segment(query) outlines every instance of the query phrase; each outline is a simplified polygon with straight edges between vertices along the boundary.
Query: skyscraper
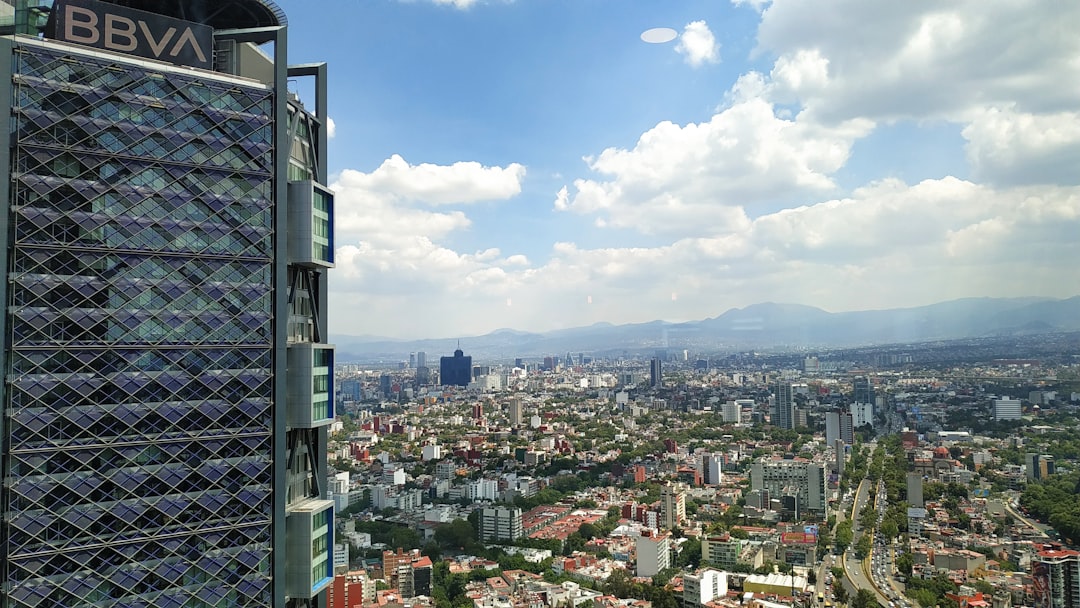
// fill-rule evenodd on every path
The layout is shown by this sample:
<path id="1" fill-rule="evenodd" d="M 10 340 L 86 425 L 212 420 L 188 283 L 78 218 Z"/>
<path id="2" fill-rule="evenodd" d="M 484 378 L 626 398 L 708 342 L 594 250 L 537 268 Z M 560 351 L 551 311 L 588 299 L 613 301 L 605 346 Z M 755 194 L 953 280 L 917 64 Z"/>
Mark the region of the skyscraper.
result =
<path id="1" fill-rule="evenodd" d="M 659 357 L 651 359 L 650 364 L 650 387 L 660 388 L 663 386 L 662 365 L 662 361 Z"/>
<path id="2" fill-rule="evenodd" d="M 6 201 L 4 241 L 4 367 L 9 379 L 3 386 L 0 566 L 5 574 L 0 606 L 318 606 L 333 574 L 333 502 L 326 499 L 326 427 L 333 419 L 333 348 L 325 344 L 327 271 L 333 266 L 333 195 L 326 188 L 326 64 L 287 65 L 286 16 L 271 0 L 57 0 L 53 2 L 0 1 L 0 14 L 13 16 L 0 36 L 3 153 L 0 199 Z M 287 88 L 289 79 L 312 79 L 316 109 L 310 112 Z"/>
<path id="3" fill-rule="evenodd" d="M 784 429 L 794 429 L 794 410 L 793 391 L 791 383 L 782 379 L 778 379 L 775 386 L 773 407 L 771 414 L 771 424 L 776 427 Z"/>
<path id="4" fill-rule="evenodd" d="M 508 407 L 508 414 L 509 424 L 515 427 L 523 425 L 523 407 L 521 397 L 514 397 L 509 400 Z"/>
<path id="5" fill-rule="evenodd" d="M 454 351 L 454 355 L 451 357 L 444 356 L 440 358 L 440 384 L 444 386 L 456 386 L 467 387 L 472 380 L 472 356 L 464 356 L 462 349 L 459 348 Z"/>
<path id="6" fill-rule="evenodd" d="M 875 396 L 872 384 L 869 378 L 865 376 L 856 376 L 853 380 L 853 402 L 868 404 L 873 408 L 875 404 Z"/>

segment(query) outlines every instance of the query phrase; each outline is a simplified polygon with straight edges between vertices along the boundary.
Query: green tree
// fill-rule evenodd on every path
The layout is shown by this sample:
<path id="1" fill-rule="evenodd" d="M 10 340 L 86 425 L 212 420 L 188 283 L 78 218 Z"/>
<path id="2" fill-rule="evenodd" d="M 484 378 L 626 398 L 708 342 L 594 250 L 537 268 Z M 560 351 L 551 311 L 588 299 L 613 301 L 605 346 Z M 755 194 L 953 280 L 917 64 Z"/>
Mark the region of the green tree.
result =
<path id="1" fill-rule="evenodd" d="M 914 563 L 913 556 L 910 552 L 906 551 L 896 557 L 895 563 L 898 570 L 906 577 L 910 577 L 912 573 Z"/>
<path id="2" fill-rule="evenodd" d="M 877 608 L 878 604 L 874 593 L 868 589 L 860 588 L 852 600 L 852 604 L 853 608 Z"/>
<path id="3" fill-rule="evenodd" d="M 872 547 L 872 542 L 869 534 L 863 534 L 856 542 L 854 550 L 858 558 L 862 559 L 866 557 L 870 554 Z"/>
<path id="4" fill-rule="evenodd" d="M 843 576 L 843 572 L 841 571 L 840 575 L 835 577 L 835 583 L 833 588 L 835 597 L 838 604 L 846 604 L 849 599 L 849 595 L 847 589 L 841 581 L 841 577 Z"/>

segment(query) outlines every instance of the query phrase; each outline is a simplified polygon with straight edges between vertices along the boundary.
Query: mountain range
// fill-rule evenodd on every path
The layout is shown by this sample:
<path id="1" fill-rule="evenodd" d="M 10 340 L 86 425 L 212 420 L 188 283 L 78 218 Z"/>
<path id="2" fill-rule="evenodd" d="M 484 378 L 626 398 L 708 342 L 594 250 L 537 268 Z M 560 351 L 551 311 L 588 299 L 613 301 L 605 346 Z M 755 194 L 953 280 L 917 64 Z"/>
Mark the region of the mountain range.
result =
<path id="1" fill-rule="evenodd" d="M 967 298 L 918 307 L 833 313 L 807 305 L 766 302 L 729 310 L 715 317 L 679 323 L 661 321 L 616 325 L 605 323 L 539 333 L 502 329 L 480 336 L 405 341 L 373 336 L 332 335 L 337 348 L 337 361 L 401 361 L 411 352 L 425 351 L 430 362 L 439 356 L 451 354 L 460 341 L 461 348 L 475 360 L 497 360 L 581 352 L 593 354 L 652 351 L 660 348 L 689 349 L 698 353 L 768 348 L 828 348 L 882 344 L 891 344 L 1021 334 L 1080 331 L 1080 296 L 1063 299 L 1032 297 L 1006 298 Z"/>

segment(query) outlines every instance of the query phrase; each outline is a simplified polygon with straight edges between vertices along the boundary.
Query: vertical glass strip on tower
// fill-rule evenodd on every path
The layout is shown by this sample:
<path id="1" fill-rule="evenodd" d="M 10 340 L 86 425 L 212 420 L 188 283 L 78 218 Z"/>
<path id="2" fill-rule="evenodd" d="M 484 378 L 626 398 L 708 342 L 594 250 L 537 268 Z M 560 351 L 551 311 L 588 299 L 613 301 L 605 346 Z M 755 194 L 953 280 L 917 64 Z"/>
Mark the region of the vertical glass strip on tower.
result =
<path id="1" fill-rule="evenodd" d="M 13 42 L 11 192 L 7 216 L 6 389 L 3 405 L 3 467 L 2 604 L 13 607 L 86 605 L 138 607 L 271 606 L 273 371 L 273 89 L 255 82 L 18 38 Z"/>

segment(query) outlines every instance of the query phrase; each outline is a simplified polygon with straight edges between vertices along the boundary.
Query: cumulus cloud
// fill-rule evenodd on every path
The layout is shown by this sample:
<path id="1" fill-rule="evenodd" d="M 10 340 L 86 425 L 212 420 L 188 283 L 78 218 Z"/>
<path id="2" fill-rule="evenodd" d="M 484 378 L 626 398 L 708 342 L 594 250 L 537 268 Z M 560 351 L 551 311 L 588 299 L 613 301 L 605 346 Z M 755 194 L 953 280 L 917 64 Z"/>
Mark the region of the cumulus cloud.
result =
<path id="1" fill-rule="evenodd" d="M 429 285 L 433 276 L 452 276 L 471 270 L 481 271 L 493 264 L 505 263 L 521 267 L 524 256 L 502 263 L 500 250 L 491 248 L 471 254 L 460 254 L 438 243 L 454 232 L 469 228 L 472 222 L 462 209 L 444 209 L 449 205 L 509 199 L 520 192 L 525 168 L 514 163 L 505 167 L 486 167 L 474 162 L 460 162 L 449 165 L 411 165 L 395 154 L 370 173 L 350 169 L 343 171 L 331 186 L 335 193 L 335 204 L 338 270 L 346 281 L 368 281 L 378 277 L 386 278 L 384 286 L 392 293 L 404 286 Z M 439 211 L 431 210 L 432 205 L 440 207 Z"/>
<path id="2" fill-rule="evenodd" d="M 371 173 L 348 170 L 342 173 L 341 182 L 344 186 L 382 194 L 398 200 L 413 201 L 435 205 L 457 203 L 468 203 L 509 198 L 521 193 L 521 182 L 526 172 L 525 166 L 515 163 L 502 167 L 488 167 L 476 162 L 457 162 L 451 165 L 439 165 L 424 163 L 412 165 L 399 155 L 394 154 Z"/>
<path id="3" fill-rule="evenodd" d="M 775 56 L 778 74 L 782 66 L 804 65 L 813 53 L 828 62 L 828 85 L 795 89 L 807 110 L 824 120 L 844 120 L 856 116 L 879 120 L 942 118 L 962 120 L 974 108 L 1016 103 L 1020 112 L 1068 111 L 1080 103 L 1080 39 L 1066 23 L 1080 23 L 1080 5 L 991 3 L 969 0 L 947 4 L 868 3 L 857 0 L 836 0 L 827 7 L 791 0 L 776 0 L 764 11 L 758 33 L 757 53 Z"/>
<path id="4" fill-rule="evenodd" d="M 748 219 L 743 207 L 765 202 L 830 191 L 835 185 L 830 175 L 846 162 L 852 142 L 872 128 L 868 121 L 854 121 L 830 127 L 777 117 L 771 104 L 757 96 L 734 104 L 714 115 L 709 121 L 682 126 L 664 121 L 642 135 L 633 149 L 608 148 L 595 158 L 585 158 L 589 168 L 605 178 L 575 180 L 573 197 L 565 186 L 556 197 L 555 210 L 601 215 L 607 225 L 651 233 L 671 233 L 705 235 L 744 228 Z"/>
<path id="5" fill-rule="evenodd" d="M 919 305 L 944 299 L 981 295 L 1004 296 L 1035 293 L 1062 297 L 1073 295 L 1080 276 L 1073 262 L 1080 253 L 1080 187 L 1030 186 L 998 189 L 951 177 L 906 184 L 893 178 L 867 184 L 848 196 L 764 214 L 740 230 L 709 237 L 673 239 L 669 244 L 647 247 L 585 247 L 573 242 L 555 242 L 546 261 L 536 267 L 500 252 L 455 253 L 423 239 L 410 239 L 395 253 L 374 250 L 338 253 L 340 272 L 363 278 L 354 297 L 365 299 L 364 289 L 386 293 L 371 304 L 395 308 L 386 318 L 398 335 L 421 336 L 468 335 L 503 326 L 539 330 L 604 321 L 623 323 L 655 319 L 684 320 L 715 316 L 730 307 L 777 299 L 810 303 L 831 310 Z M 428 293 L 463 320 L 452 329 L 426 313 L 431 303 L 416 293 Z M 560 315 L 551 315 L 551 305 L 557 301 Z"/>
<path id="6" fill-rule="evenodd" d="M 992 183 L 1005 184 L 1078 184 L 1080 180 L 1080 112 L 1073 111 L 1038 114 L 1017 111 L 1012 107 L 1002 108 L 990 108 L 973 113 L 970 123 L 963 129 L 962 134 L 967 141 L 966 153 L 976 175 Z"/>
<path id="7" fill-rule="evenodd" d="M 699 67 L 707 63 L 716 63 L 720 61 L 719 44 L 716 40 L 714 35 L 704 20 L 689 22 L 679 37 L 679 42 L 674 49 L 684 57 L 684 61 L 693 67 Z"/>
<path id="8" fill-rule="evenodd" d="M 336 124 L 332 117 L 327 117 L 327 138 L 334 138 L 336 135 Z"/>

